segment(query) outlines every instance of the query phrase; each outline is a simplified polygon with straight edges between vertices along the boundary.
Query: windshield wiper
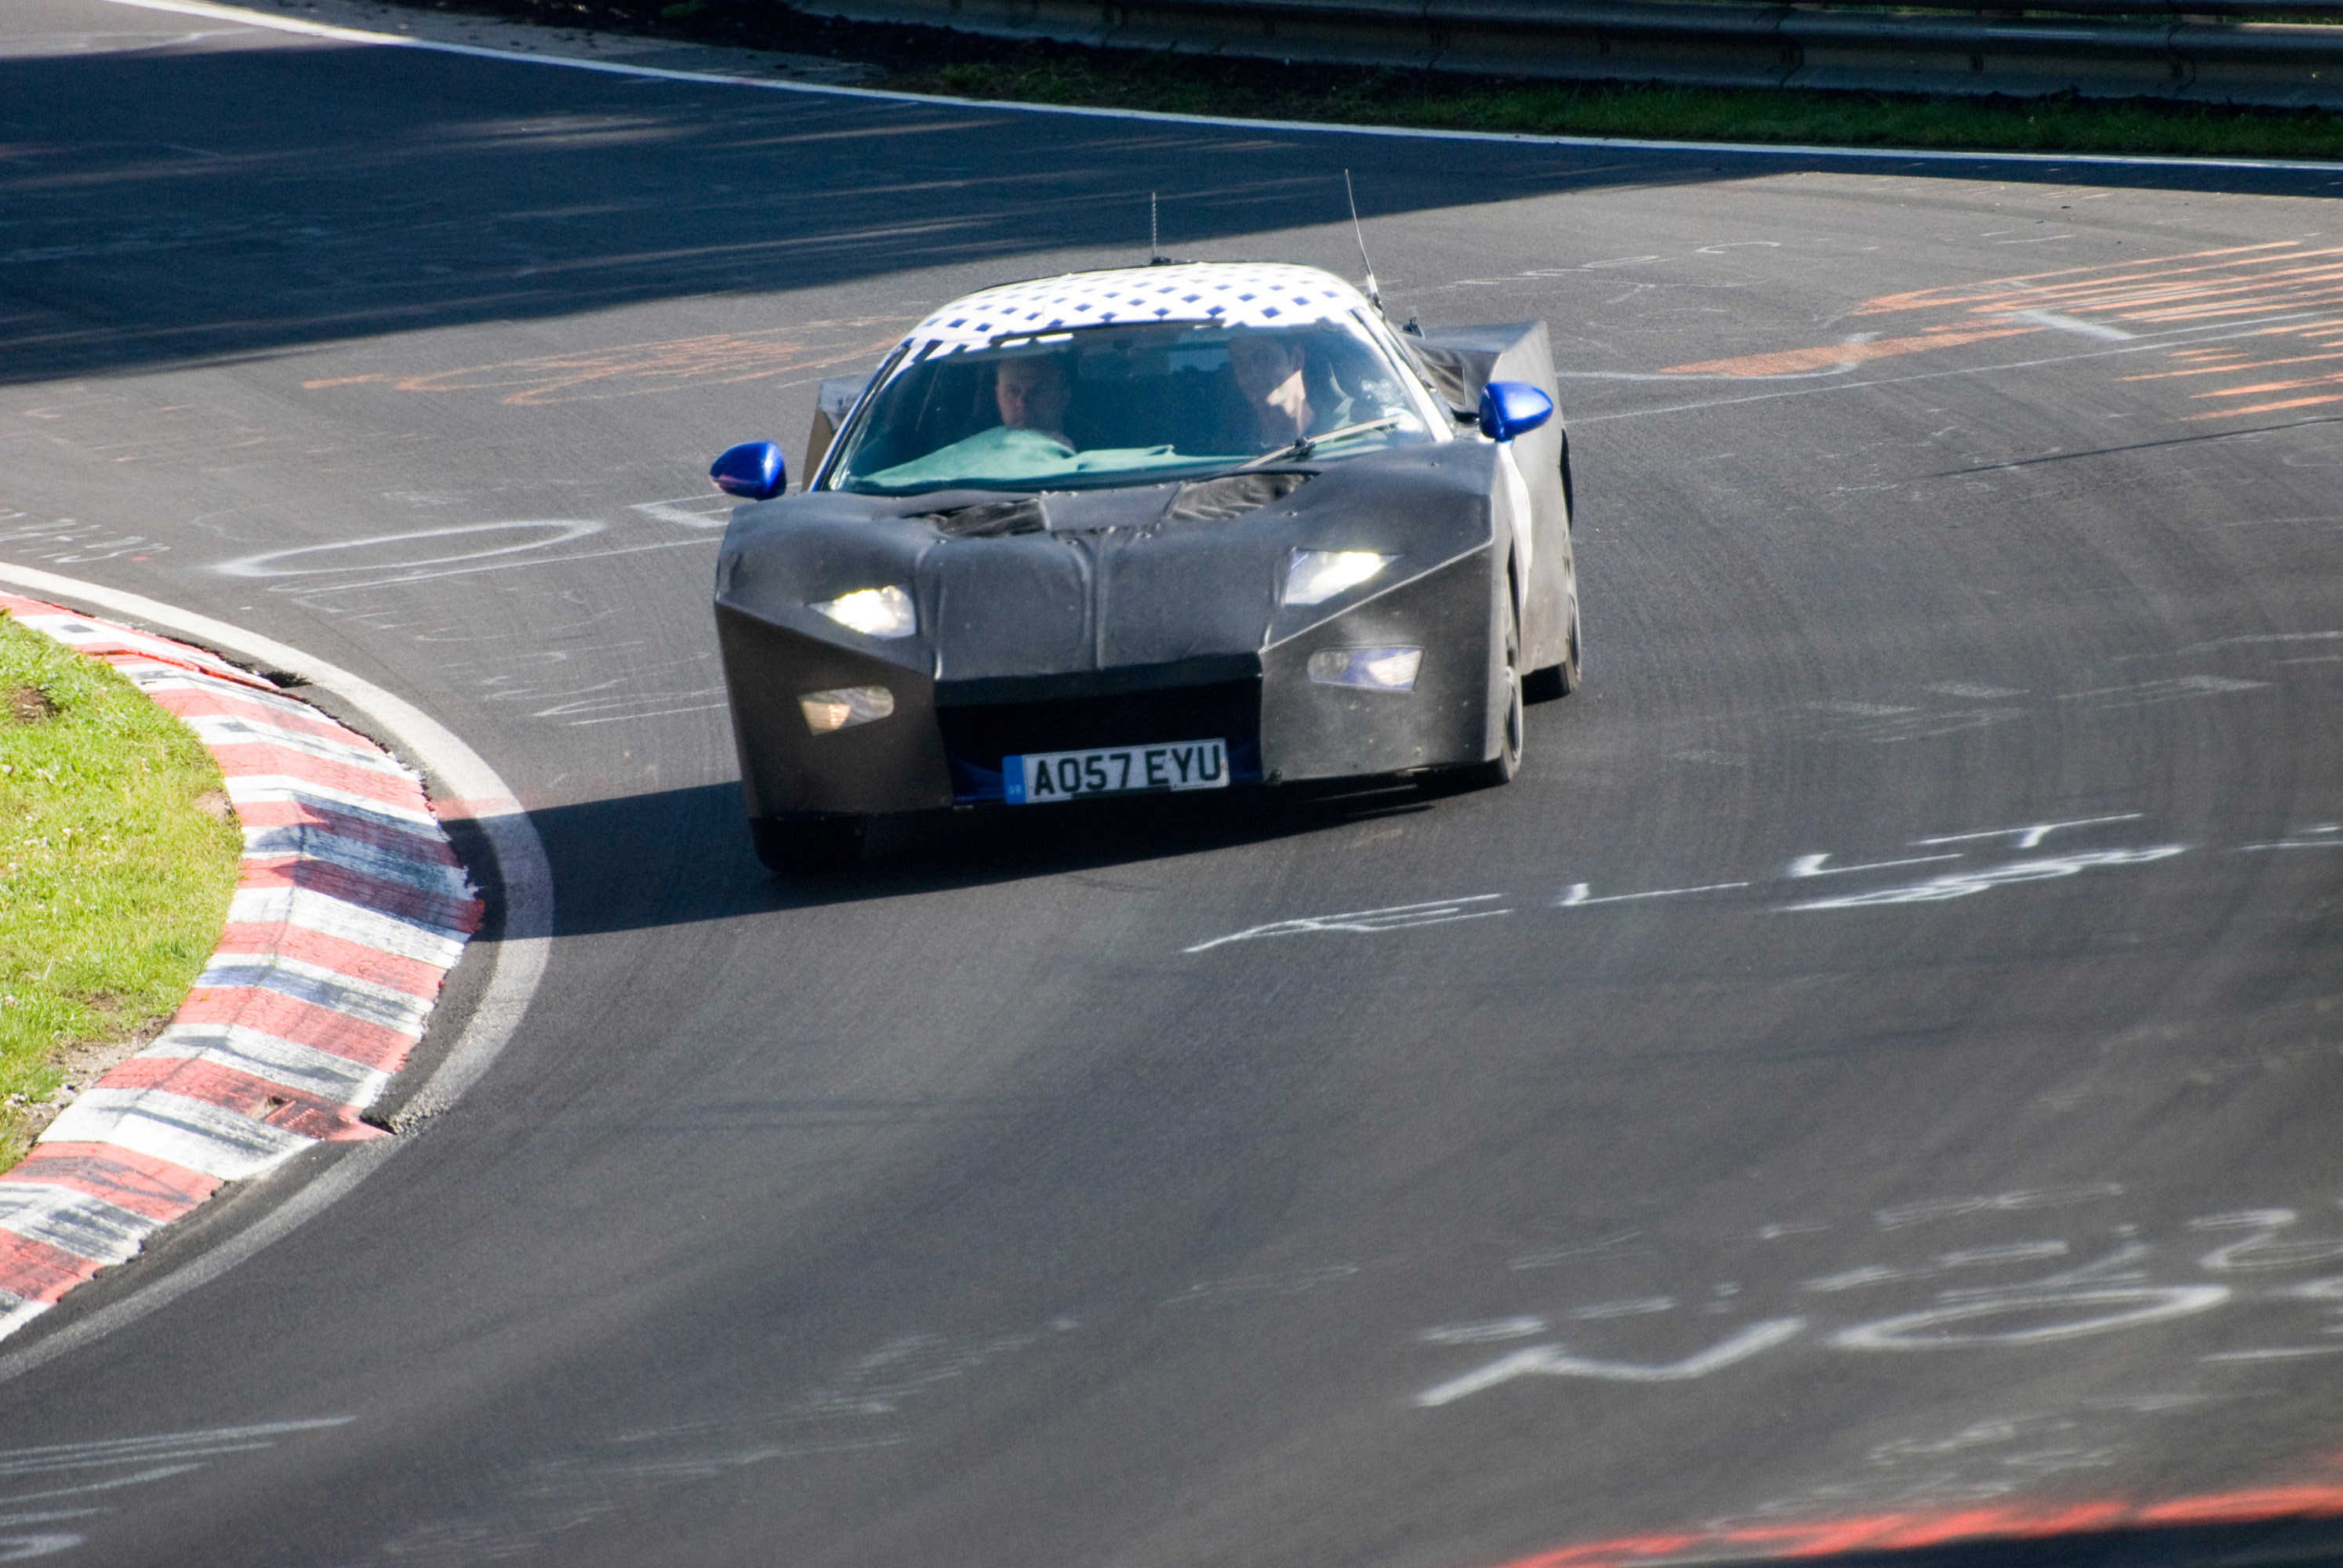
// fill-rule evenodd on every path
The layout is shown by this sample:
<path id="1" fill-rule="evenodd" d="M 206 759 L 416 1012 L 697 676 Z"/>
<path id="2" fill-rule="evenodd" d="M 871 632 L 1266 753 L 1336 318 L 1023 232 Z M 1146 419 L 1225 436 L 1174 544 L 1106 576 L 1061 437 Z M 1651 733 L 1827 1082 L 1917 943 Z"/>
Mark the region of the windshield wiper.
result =
<path id="1" fill-rule="evenodd" d="M 1402 423 L 1406 416 L 1393 415 L 1315 435 L 1302 437 L 1286 447 L 1247 461 L 1225 471 L 1232 474 L 1243 472 L 1276 462 L 1296 460 L 1308 457 L 1317 446 L 1358 435 L 1393 427 Z"/>

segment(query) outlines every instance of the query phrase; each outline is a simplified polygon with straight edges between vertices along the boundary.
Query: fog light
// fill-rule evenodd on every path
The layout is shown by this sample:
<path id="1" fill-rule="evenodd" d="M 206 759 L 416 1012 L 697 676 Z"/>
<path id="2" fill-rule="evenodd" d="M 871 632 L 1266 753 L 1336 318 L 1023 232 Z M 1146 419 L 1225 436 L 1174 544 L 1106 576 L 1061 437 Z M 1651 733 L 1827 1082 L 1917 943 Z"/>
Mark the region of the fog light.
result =
<path id="1" fill-rule="evenodd" d="M 811 732 L 824 734 L 887 718 L 894 711 L 894 699 L 889 689 L 876 685 L 801 693 L 799 705 Z"/>
<path id="2" fill-rule="evenodd" d="M 1312 682 L 1383 690 L 1409 691 L 1414 686 L 1423 653 L 1419 648 L 1380 648 L 1322 649 L 1312 654 L 1307 663 L 1307 675 Z"/>

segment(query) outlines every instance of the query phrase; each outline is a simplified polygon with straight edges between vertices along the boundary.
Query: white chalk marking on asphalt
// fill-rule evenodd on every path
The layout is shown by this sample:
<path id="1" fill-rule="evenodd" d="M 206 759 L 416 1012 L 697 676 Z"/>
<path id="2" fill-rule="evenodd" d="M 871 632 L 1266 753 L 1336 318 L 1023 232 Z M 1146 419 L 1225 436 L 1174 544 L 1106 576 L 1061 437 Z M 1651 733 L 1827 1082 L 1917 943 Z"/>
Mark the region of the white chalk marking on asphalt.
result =
<path id="1" fill-rule="evenodd" d="M 1440 1325 L 1422 1331 L 1416 1337 L 1422 1342 L 1443 1344 L 1463 1344 L 1495 1342 L 1534 1335 L 1547 1332 L 1548 1324 L 1544 1319 L 1534 1315 L 1503 1319 Z"/>
<path id="2" fill-rule="evenodd" d="M 1835 1348 L 1864 1351 L 1903 1352 L 2046 1343 L 2157 1322 L 2208 1310 L 2231 1299 L 2227 1286 L 2210 1285 L 2016 1292 L 1906 1314 L 1843 1330 L 1828 1341 Z M 2046 1311 L 2060 1308 L 2101 1309 L 2070 1321 L 1996 1332 L 1946 1332 L 1957 1326 L 2012 1314 L 2029 1323 Z"/>
<path id="3" fill-rule="evenodd" d="M 1571 1310 L 1564 1315 L 1572 1321 L 1600 1321 L 1630 1316 L 1648 1315 L 1674 1310 L 1678 1304 L 1673 1297 L 1659 1296 L 1599 1302 Z"/>
<path id="4" fill-rule="evenodd" d="M 133 7 L 238 23 L 249 26 L 327 39 L 699 85 L 745 87 L 804 95 L 975 109 L 1001 114 L 1030 114 L 1321 135 L 1678 153 L 1722 153 L 1769 157 L 1959 164 L 2013 163 L 2061 166 L 2223 168 L 2343 174 L 2343 163 L 2123 155 L 1890 149 L 1656 140 L 1326 124 L 1091 106 L 1015 103 L 746 77 L 528 53 L 365 31 L 275 16 L 201 0 L 111 0 Z"/>
<path id="5" fill-rule="evenodd" d="M 1962 855 L 1956 853 L 1906 859 L 1825 869 L 1825 863 L 1831 858 L 1828 853 L 1812 854 L 1796 857 L 1790 863 L 1784 874 L 1791 879 L 1845 874 L 1908 865 L 1959 859 Z"/>
<path id="6" fill-rule="evenodd" d="M 210 569 L 230 577 L 270 578 L 297 577 L 371 575 L 407 572 L 435 566 L 449 566 L 497 557 L 542 550 L 598 533 L 605 526 L 594 519 L 541 518 L 498 521 L 357 538 L 256 553 L 219 563 Z M 327 565 L 285 565 L 295 558 L 332 558 L 334 552 L 360 551 L 422 540 L 451 539 L 473 535 L 508 533 L 517 530 L 558 530 L 546 538 L 412 560 L 351 565 L 333 557 Z"/>
<path id="7" fill-rule="evenodd" d="M 1943 901 L 1979 894 L 2002 886 L 2069 877 L 2094 867 L 2138 865 L 2156 862 L 2187 851 L 2188 845 L 2165 845 L 2128 850 L 2119 849 L 2083 852 L 1946 874 L 1920 882 L 1871 890 L 1834 899 L 1804 901 L 1779 907 L 1782 912 L 1843 910 Z"/>
<path id="8" fill-rule="evenodd" d="M 1368 934 L 1507 914 L 1505 910 L 1464 910 L 1462 906 L 1506 897 L 1501 892 L 1322 916 L 1301 917 L 1250 928 L 1183 949 L 1183 953 L 1195 954 L 1229 943 L 1293 934 L 1341 931 Z"/>
<path id="9" fill-rule="evenodd" d="M 542 980 L 549 956 L 554 909 L 550 866 L 536 829 L 499 775 L 460 738 L 407 700 L 355 674 L 273 638 L 148 598 L 44 571 L 0 562 L 0 581 L 168 628 L 299 677 L 358 709 L 442 785 L 447 820 L 476 820 L 497 863 L 503 890 L 504 920 L 485 987 L 453 1046 L 397 1120 L 407 1130 L 450 1107 L 481 1077 L 518 1030 Z M 189 1291 L 214 1281 L 338 1201 L 412 1139 L 386 1137 L 350 1147 L 306 1186 L 250 1226 L 178 1269 L 9 1355 L 0 1356 L 0 1382 L 14 1378 L 144 1317 Z"/>
<path id="10" fill-rule="evenodd" d="M 1590 1378 L 1627 1382 L 1664 1382 L 1694 1380 L 1769 1350 L 1802 1332 L 1806 1322 L 1800 1317 L 1761 1322 L 1707 1349 L 1676 1362 L 1654 1365 L 1595 1360 L 1569 1354 L 1559 1345 L 1533 1346 L 1418 1393 L 1413 1402 L 1420 1407 L 1434 1408 L 1523 1376 L 1540 1375 Z"/>
<path id="11" fill-rule="evenodd" d="M 2045 309 L 2029 309 L 2009 313 L 2007 318 L 2055 330 L 2064 331 L 2107 341 L 2129 341 L 2137 335 L 2108 324 L 2085 320 Z"/>
<path id="12" fill-rule="evenodd" d="M 1507 1265 L 1510 1270 L 1523 1271 L 1548 1266 L 1569 1258 L 1606 1253 L 1614 1256 L 1649 1256 L 1650 1249 L 1631 1247 L 1630 1243 L 1642 1240 L 1643 1232 L 1630 1230 L 1592 1243 L 1580 1243 L 1526 1253 L 1511 1260 Z"/>
<path id="13" fill-rule="evenodd" d="M 273 1423 L 0 1451 L 0 1477 L 253 1451 L 271 1447 L 275 1437 L 349 1424 L 356 1417 L 343 1416 Z"/>
<path id="14" fill-rule="evenodd" d="M 1693 894 L 1709 891 L 1745 888 L 1752 885 L 1745 880 L 1683 888 L 1656 890 L 1596 898 L 1591 896 L 1591 885 L 1584 882 L 1572 884 L 1562 899 L 1555 900 L 1554 908 L 1578 908 L 1624 901 Z"/>
<path id="15" fill-rule="evenodd" d="M 2035 849 L 2051 833 L 2064 829 L 2141 819 L 2144 813 L 2134 812 L 2117 815 L 2036 824 L 2015 828 L 1937 836 L 1911 841 L 1916 848 L 2001 837 L 2016 837 L 2016 849 Z"/>

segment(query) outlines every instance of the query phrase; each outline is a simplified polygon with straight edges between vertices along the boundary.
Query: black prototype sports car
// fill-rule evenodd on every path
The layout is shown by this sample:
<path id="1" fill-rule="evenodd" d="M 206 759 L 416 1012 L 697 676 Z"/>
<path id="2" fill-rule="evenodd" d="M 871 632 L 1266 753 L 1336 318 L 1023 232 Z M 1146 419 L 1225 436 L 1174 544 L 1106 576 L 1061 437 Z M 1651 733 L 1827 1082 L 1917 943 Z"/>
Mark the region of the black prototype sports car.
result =
<path id="1" fill-rule="evenodd" d="M 778 872 L 850 862 L 872 814 L 1442 770 L 1492 784 L 1511 779 L 1522 754 L 1523 702 L 1566 695 L 1578 682 L 1579 635 L 1567 447 L 1543 322 L 1394 333 L 1365 297 L 1330 274 L 1283 265 L 1176 264 L 1062 276 L 990 289 L 939 310 L 903 339 L 868 379 L 825 384 L 801 493 L 787 497 L 780 450 L 762 441 L 730 448 L 711 471 L 721 488 L 744 497 L 721 543 L 714 606 L 750 821 L 760 859 Z"/>

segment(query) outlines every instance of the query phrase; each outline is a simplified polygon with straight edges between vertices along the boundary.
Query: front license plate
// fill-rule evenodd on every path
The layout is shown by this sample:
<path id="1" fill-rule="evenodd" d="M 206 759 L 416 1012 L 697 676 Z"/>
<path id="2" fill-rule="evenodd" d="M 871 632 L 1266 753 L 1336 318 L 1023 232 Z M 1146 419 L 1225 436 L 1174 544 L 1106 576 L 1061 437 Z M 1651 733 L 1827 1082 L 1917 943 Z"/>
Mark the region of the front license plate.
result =
<path id="1" fill-rule="evenodd" d="M 1146 746 L 1015 756 L 1004 758 L 1003 775 L 1007 799 L 1013 804 L 1037 804 L 1093 796 L 1225 788 L 1230 778 L 1225 740 L 1207 739 Z"/>

